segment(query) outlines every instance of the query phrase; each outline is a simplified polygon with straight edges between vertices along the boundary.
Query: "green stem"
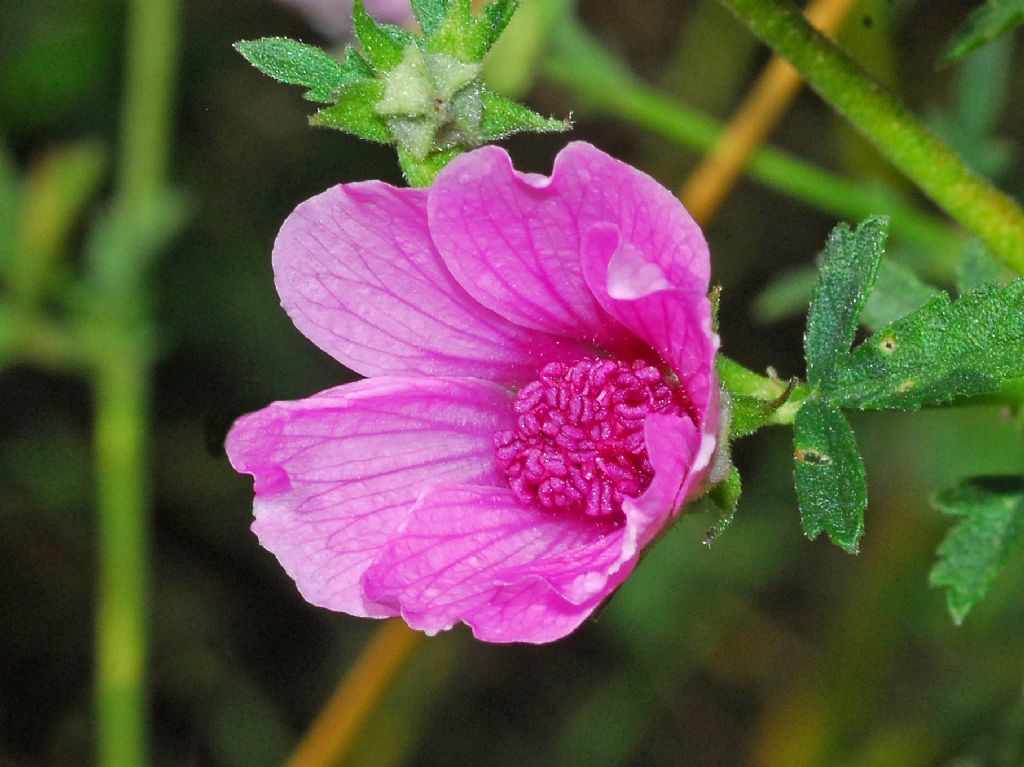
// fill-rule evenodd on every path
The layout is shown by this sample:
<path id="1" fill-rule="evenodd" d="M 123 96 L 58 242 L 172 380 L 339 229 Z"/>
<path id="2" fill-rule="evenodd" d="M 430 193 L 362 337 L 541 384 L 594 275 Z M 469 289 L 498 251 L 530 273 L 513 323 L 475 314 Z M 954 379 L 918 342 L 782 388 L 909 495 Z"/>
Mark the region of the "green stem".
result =
<path id="1" fill-rule="evenodd" d="M 570 16 L 559 21 L 546 64 L 546 72 L 552 79 L 573 89 L 587 107 L 631 120 L 652 132 L 690 149 L 707 152 L 716 144 L 724 129 L 720 123 L 696 110 L 678 103 L 651 86 L 640 83 Z M 856 220 L 884 211 L 891 216 L 893 233 L 928 250 L 943 263 L 935 271 L 952 275 L 954 261 L 961 247 L 953 231 L 942 222 L 906 204 L 885 190 L 852 182 L 779 150 L 763 147 L 753 154 L 747 167 L 749 175 L 768 186 L 834 215 Z"/>
<path id="2" fill-rule="evenodd" d="M 787 0 L 720 0 L 763 41 L 791 63 L 814 90 L 876 146 L 878 150 L 951 216 L 983 241 L 993 254 L 1018 273 L 1024 274 L 1024 213 L 1017 203 L 973 171 L 951 148 L 932 133 L 897 100 L 833 43 L 808 24 L 797 7 Z"/>
<path id="3" fill-rule="evenodd" d="M 142 765 L 148 763 L 146 669 L 148 650 L 147 594 L 149 589 L 148 550 L 149 524 L 144 483 L 146 474 L 144 451 L 148 435 L 148 365 L 139 357 L 126 356 L 123 348 L 109 354 L 97 369 L 93 379 L 96 411 L 95 440 L 99 521 L 99 569 L 96 629 L 97 648 L 96 693 L 99 766 Z"/>
<path id="4" fill-rule="evenodd" d="M 177 58 L 179 4 L 177 0 L 129 0 L 128 34 L 126 52 L 126 78 L 122 115 L 119 168 L 117 181 L 119 202 L 124 205 L 138 205 L 162 189 L 166 180 L 171 148 L 175 69 Z"/>
<path id="5" fill-rule="evenodd" d="M 764 376 L 756 373 L 731 359 L 720 354 L 715 361 L 721 385 L 733 396 L 753 399 L 766 404 L 775 403 L 780 399 L 785 398 L 781 405 L 775 408 L 758 422 L 760 426 L 792 424 L 796 414 L 805 402 L 810 392 L 809 386 L 805 383 L 798 383 L 791 387 L 790 382 L 781 380 L 774 376 Z"/>
<path id="6" fill-rule="evenodd" d="M 146 670 L 148 658 L 149 526 L 146 447 L 150 429 L 148 412 L 151 363 L 147 353 L 148 312 L 143 304 L 142 274 L 134 267 L 135 254 L 127 247 L 107 255 L 104 267 L 113 278 L 106 286 L 108 294 L 97 296 L 92 318 L 97 341 L 93 382 L 96 411 L 95 438 L 99 535 L 99 563 L 96 648 L 97 763 L 102 767 L 142 766 L 149 762 Z M 130 0 L 120 160 L 114 209 L 124 217 L 146 208 L 165 188 L 171 145 L 172 106 L 178 35 L 179 0 Z"/>

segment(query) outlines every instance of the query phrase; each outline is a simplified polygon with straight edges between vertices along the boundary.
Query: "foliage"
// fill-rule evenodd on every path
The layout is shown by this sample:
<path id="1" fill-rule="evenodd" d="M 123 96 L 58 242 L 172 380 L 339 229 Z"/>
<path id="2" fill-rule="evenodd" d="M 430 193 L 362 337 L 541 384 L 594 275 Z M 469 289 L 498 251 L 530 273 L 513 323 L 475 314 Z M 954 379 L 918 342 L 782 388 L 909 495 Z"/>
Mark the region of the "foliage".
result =
<path id="1" fill-rule="evenodd" d="M 406 180 L 416 186 L 426 186 L 456 153 L 524 131 L 546 132 L 567 130 L 567 122 L 545 117 L 488 89 L 479 78 L 481 62 L 507 25 L 517 6 L 516 0 L 497 0 L 486 5 L 481 15 L 473 15 L 471 0 L 417 0 L 412 6 L 424 34 L 419 37 L 397 26 L 378 23 L 367 13 L 361 0 L 354 5 L 354 31 L 363 52 L 348 46 L 341 62 L 321 49 L 281 37 L 238 42 L 235 47 L 256 68 L 278 81 L 307 87 L 306 98 L 330 105 L 311 116 L 311 124 L 348 132 L 366 140 L 395 145 Z"/>
<path id="2" fill-rule="evenodd" d="M 1024 24 L 1024 0 L 986 0 L 986 2 L 974 11 L 950 41 L 940 58 L 940 65 L 950 65 L 980 47 L 990 43 L 1009 32 L 1017 26 Z"/>
<path id="3" fill-rule="evenodd" d="M 935 506 L 944 513 L 962 518 L 950 531 L 938 550 L 939 560 L 930 574 L 930 584 L 946 588 L 949 610 L 958 625 L 978 601 L 982 598 L 1024 534 L 1024 478 L 974 478 L 939 494 L 935 500 Z"/>
<path id="4" fill-rule="evenodd" d="M 809 311 L 805 340 L 810 398 L 795 416 L 795 481 L 805 532 L 812 538 L 823 532 L 846 551 L 855 552 L 863 531 L 867 494 L 863 464 L 851 430 L 840 409 L 920 409 L 995 391 L 1007 382 L 1024 376 L 1024 279 L 1002 286 L 990 282 L 951 302 L 945 294 L 938 294 L 917 310 L 881 328 L 851 351 L 854 336 L 879 270 L 887 228 L 885 219 L 867 219 L 854 232 L 841 223 L 830 236 Z"/>

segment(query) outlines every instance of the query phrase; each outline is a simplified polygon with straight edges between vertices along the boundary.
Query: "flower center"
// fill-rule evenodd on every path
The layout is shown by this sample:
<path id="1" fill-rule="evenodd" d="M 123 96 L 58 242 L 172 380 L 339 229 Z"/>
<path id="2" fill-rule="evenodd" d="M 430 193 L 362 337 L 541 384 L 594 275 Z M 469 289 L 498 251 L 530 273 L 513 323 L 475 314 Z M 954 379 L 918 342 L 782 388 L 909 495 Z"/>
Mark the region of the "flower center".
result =
<path id="1" fill-rule="evenodd" d="M 608 518 L 619 515 L 624 498 L 637 496 L 648 487 L 653 476 L 643 432 L 644 421 L 650 413 L 681 414 L 685 412 L 685 394 L 667 382 L 661 371 L 642 359 L 629 363 L 587 357 L 572 364 L 550 363 L 541 370 L 539 379 L 522 387 L 515 396 L 516 428 L 495 434 L 496 460 L 517 499 L 554 511 L 580 513 L 591 517 Z"/>

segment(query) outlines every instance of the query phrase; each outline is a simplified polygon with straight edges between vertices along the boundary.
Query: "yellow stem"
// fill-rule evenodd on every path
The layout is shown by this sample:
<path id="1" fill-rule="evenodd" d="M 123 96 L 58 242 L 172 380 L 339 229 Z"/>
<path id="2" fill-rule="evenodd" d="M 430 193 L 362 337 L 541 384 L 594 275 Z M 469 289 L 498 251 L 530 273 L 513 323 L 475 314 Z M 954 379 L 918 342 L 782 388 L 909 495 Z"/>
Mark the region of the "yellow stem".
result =
<path id="1" fill-rule="evenodd" d="M 802 82 L 799 73 L 785 60 L 775 55 L 766 66 L 761 75 L 733 117 L 719 142 L 687 180 L 678 195 L 697 222 L 704 224 L 711 218 L 736 181 L 754 150 L 760 145 L 791 103 Z M 832 34 L 838 30 L 856 4 L 856 0 L 814 0 L 806 10 L 807 19 L 824 34 Z"/>
<path id="2" fill-rule="evenodd" d="M 287 763 L 285 767 L 332 767 L 338 764 L 351 747 L 359 731 L 380 700 L 393 678 L 405 663 L 423 635 L 410 629 L 401 620 L 389 620 L 379 627 L 356 662 L 347 673 Z"/>

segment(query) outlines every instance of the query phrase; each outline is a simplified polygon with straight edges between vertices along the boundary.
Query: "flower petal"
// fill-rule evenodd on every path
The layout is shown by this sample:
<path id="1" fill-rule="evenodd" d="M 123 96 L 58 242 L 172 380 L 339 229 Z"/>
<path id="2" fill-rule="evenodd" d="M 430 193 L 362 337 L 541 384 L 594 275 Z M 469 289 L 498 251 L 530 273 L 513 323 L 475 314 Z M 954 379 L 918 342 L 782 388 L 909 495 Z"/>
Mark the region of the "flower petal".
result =
<path id="1" fill-rule="evenodd" d="M 618 227 L 626 241 L 670 273 L 670 278 L 706 293 L 709 269 L 707 248 L 699 229 L 676 199 L 650 177 L 585 143 L 569 144 L 556 158 L 551 178 L 515 172 L 507 153 L 498 147 L 486 147 L 455 159 L 436 179 L 430 191 L 428 211 L 432 236 L 452 274 L 479 302 L 518 324 L 558 335 L 591 339 L 612 350 L 622 346 L 621 334 L 587 290 L 580 267 L 582 237 L 595 225 L 607 221 Z"/>
<path id="2" fill-rule="evenodd" d="M 689 418 L 655 413 L 647 417 L 644 426 L 645 439 L 654 475 L 651 485 L 639 497 L 625 500 L 623 506 L 626 522 L 619 566 L 633 565 L 641 550 L 648 546 L 680 508 L 699 491 L 700 481 L 708 470 L 716 445 L 715 434 L 701 433 Z"/>
<path id="3" fill-rule="evenodd" d="M 337 186 L 299 205 L 282 226 L 273 251 L 275 280 L 283 305 L 298 329 L 319 347 L 362 375 L 439 375 L 477 377 L 508 383 L 524 382 L 547 361 L 580 355 L 571 343 L 516 326 L 479 304 L 456 283 L 436 252 L 427 227 L 425 190 L 393 188 L 378 181 Z"/>
<path id="4" fill-rule="evenodd" d="M 476 636 L 489 641 L 546 642 L 565 635 L 585 619 L 627 574 L 628 568 L 611 580 L 612 567 L 620 560 L 623 530 L 593 524 L 590 520 L 560 517 L 519 503 L 507 489 L 464 485 L 442 485 L 423 494 L 406 523 L 387 545 L 365 575 L 366 594 L 379 602 L 396 605 L 412 627 L 434 633 L 462 621 L 472 626 Z"/>
<path id="5" fill-rule="evenodd" d="M 672 273 L 624 240 L 614 225 L 603 224 L 592 227 L 586 234 L 582 262 L 586 280 L 595 297 L 608 312 L 656 351 L 679 378 L 694 409 L 694 414 L 704 433 L 715 435 L 718 423 L 718 386 L 714 363 L 719 337 L 713 332 L 710 301 L 704 292 L 691 287 L 692 282 L 681 286 L 672 280 Z"/>
<path id="6" fill-rule="evenodd" d="M 308 602 L 355 615 L 377 617 L 395 614 L 394 610 L 365 598 L 360 581 L 365 570 L 407 517 L 422 488 L 433 482 L 496 484 L 493 433 L 511 427 L 510 393 L 492 383 L 463 379 L 408 379 L 384 377 L 341 386 L 303 400 L 277 403 L 237 420 L 227 439 L 227 452 L 236 470 L 254 475 L 256 492 L 254 529 L 262 544 L 277 556 Z"/>

